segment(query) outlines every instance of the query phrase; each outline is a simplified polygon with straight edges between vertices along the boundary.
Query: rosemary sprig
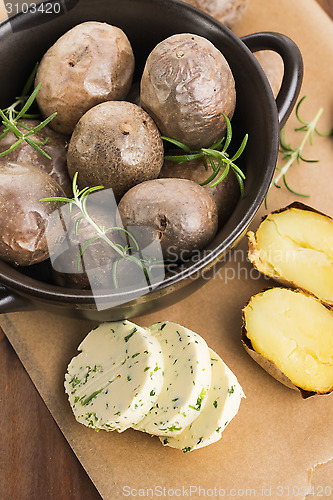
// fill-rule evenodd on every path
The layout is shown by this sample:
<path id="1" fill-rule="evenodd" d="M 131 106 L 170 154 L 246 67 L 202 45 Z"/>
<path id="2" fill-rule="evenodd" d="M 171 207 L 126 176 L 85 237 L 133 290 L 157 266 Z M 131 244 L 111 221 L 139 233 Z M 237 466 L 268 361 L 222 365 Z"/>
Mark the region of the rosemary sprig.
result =
<path id="1" fill-rule="evenodd" d="M 83 255 L 87 248 L 93 243 L 99 239 L 101 239 L 115 251 L 118 255 L 112 265 L 112 277 L 115 288 L 119 288 L 117 273 L 119 263 L 122 259 L 126 259 L 137 265 L 143 272 L 149 284 L 151 281 L 151 272 L 152 268 L 162 263 L 155 258 L 142 256 L 140 259 L 131 254 L 134 252 L 140 252 L 139 246 L 133 235 L 125 229 L 117 226 L 106 228 L 97 224 L 89 215 L 87 209 L 87 204 L 88 196 L 92 193 L 99 190 L 104 189 L 104 186 L 86 187 L 79 191 L 77 184 L 78 171 L 76 172 L 72 182 L 73 198 L 61 197 L 55 197 L 43 198 L 39 201 L 58 201 L 68 203 L 71 212 L 74 204 L 78 208 L 82 215 L 75 220 L 75 235 L 79 235 L 80 224 L 82 220 L 86 220 L 94 229 L 95 235 L 84 243 L 79 250 L 77 262 L 77 270 L 80 271 L 81 263 Z M 120 231 L 127 235 L 128 239 L 131 240 L 135 247 L 128 245 L 124 247 L 118 243 L 114 243 L 107 235 L 112 231 Z"/>
<path id="2" fill-rule="evenodd" d="M 294 164 L 295 160 L 299 165 L 301 161 L 308 163 L 316 163 L 320 160 L 305 159 L 303 155 L 303 149 L 309 139 L 309 145 L 313 146 L 313 138 L 315 133 L 320 136 L 327 137 L 333 133 L 333 129 L 327 133 L 319 132 L 316 127 L 319 120 L 323 112 L 323 108 L 320 108 L 312 121 L 307 122 L 300 117 L 299 110 L 302 103 L 307 96 L 303 96 L 298 103 L 295 110 L 296 117 L 302 126 L 295 128 L 295 131 L 299 131 L 306 132 L 298 148 L 294 148 L 289 144 L 287 144 L 285 137 L 285 127 L 281 130 L 280 137 L 280 142 L 281 148 L 278 152 L 283 153 L 282 161 L 286 161 L 285 165 L 281 168 L 276 166 L 276 169 L 279 173 L 271 183 L 269 189 L 274 185 L 275 187 L 280 189 L 282 187 L 278 184 L 282 180 L 286 188 L 292 193 L 297 196 L 308 197 L 311 195 L 298 192 L 291 188 L 287 180 L 286 175 L 289 169 Z M 268 192 L 265 198 L 265 207 L 267 210 L 267 200 Z"/>
<path id="3" fill-rule="evenodd" d="M 29 93 L 32 88 L 38 65 L 37 63 L 33 71 L 30 75 L 23 89 L 21 96 L 16 98 L 15 102 L 8 107 L 2 110 L 0 108 L 0 115 L 4 129 L 0 136 L 0 140 L 5 138 L 9 132 L 13 133 L 17 139 L 8 149 L 0 153 L 0 158 L 12 152 L 24 141 L 41 154 L 50 160 L 52 158 L 41 148 L 48 142 L 48 138 L 43 141 L 38 141 L 30 137 L 43 128 L 55 117 L 57 113 L 54 113 L 36 126 L 31 128 L 19 121 L 22 119 L 34 119 L 39 118 L 40 114 L 35 114 L 27 113 L 33 104 L 42 84 L 40 82 L 29 96 Z M 24 130 L 24 132 L 21 132 L 20 128 Z"/>
<path id="4" fill-rule="evenodd" d="M 232 129 L 230 119 L 222 112 L 227 126 L 226 136 L 224 136 L 218 141 L 214 143 L 208 148 L 202 148 L 197 151 L 193 151 L 185 144 L 177 140 L 162 136 L 162 139 L 182 149 L 186 153 L 179 155 L 166 155 L 165 160 L 182 164 L 194 160 L 201 159 L 205 166 L 207 171 L 209 170 L 208 161 L 211 167 L 212 172 L 206 180 L 201 183 L 202 186 L 207 185 L 214 187 L 224 180 L 231 169 L 234 173 L 240 186 L 241 196 L 244 197 L 244 185 L 245 175 L 239 167 L 234 162 L 240 157 L 244 150 L 248 140 L 248 134 L 246 134 L 237 152 L 230 158 L 227 151 L 232 139 Z M 216 166 L 214 162 L 214 159 L 219 160 Z M 224 168 L 221 174 L 220 172 L 223 165 Z"/>

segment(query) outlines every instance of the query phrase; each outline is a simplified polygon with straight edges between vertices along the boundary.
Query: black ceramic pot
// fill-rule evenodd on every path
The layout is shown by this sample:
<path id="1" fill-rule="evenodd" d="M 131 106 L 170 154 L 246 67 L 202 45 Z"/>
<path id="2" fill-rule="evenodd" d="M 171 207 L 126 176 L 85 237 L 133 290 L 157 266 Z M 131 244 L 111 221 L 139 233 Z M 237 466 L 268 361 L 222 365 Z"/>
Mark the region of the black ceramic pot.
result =
<path id="1" fill-rule="evenodd" d="M 136 77 L 138 81 L 147 56 L 157 43 L 175 33 L 188 32 L 206 37 L 224 54 L 232 70 L 236 82 L 237 102 L 233 123 L 237 145 L 245 133 L 249 133 L 249 142 L 239 164 L 246 173 L 245 196 L 239 202 L 229 220 L 202 255 L 200 261 L 192 262 L 167 278 L 154 290 L 133 300 L 130 293 L 122 293 L 122 305 L 112 306 L 112 295 L 104 297 L 109 306 L 102 311 L 97 311 L 94 297 L 91 292 L 68 289 L 49 284 L 44 265 L 33 266 L 27 275 L 0 261 L 0 312 L 10 312 L 22 310 L 44 308 L 64 314 L 72 314 L 100 321 L 128 318 L 150 312 L 168 306 L 181 300 L 204 284 L 229 250 L 243 237 L 251 221 L 264 199 L 273 175 L 278 154 L 279 134 L 295 103 L 301 86 L 303 68 L 301 55 L 297 47 L 289 38 L 277 33 L 256 33 L 240 39 L 224 26 L 203 12 L 176 0 L 74 0 L 65 2 L 67 9 L 51 13 L 31 12 L 18 14 L 0 24 L 0 60 L 1 76 L 0 85 L 1 107 L 5 107 L 15 97 L 35 63 L 60 36 L 77 24 L 90 20 L 106 22 L 120 27 L 127 35 L 133 47 L 136 61 Z M 265 49 L 276 51 L 281 55 L 284 63 L 284 76 L 280 93 L 275 101 L 268 82 L 252 52 Z"/>

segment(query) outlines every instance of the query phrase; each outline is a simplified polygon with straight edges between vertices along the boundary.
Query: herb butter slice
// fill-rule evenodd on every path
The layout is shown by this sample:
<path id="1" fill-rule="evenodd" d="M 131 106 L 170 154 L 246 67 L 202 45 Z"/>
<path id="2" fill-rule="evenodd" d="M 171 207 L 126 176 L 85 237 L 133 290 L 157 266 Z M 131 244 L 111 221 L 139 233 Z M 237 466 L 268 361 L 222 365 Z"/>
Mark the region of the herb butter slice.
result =
<path id="1" fill-rule="evenodd" d="M 65 390 L 68 395 L 73 412 L 77 421 L 85 425 L 96 429 L 115 430 L 121 432 L 141 421 L 155 403 L 163 385 L 164 360 L 160 344 L 157 337 L 153 337 L 144 329 L 128 321 L 104 323 L 98 326 L 87 335 L 78 348 L 82 352 L 71 360 L 68 367 L 68 372 L 65 376 Z"/>
<path id="2" fill-rule="evenodd" d="M 211 381 L 211 366 L 209 349 L 203 338 L 190 330 L 172 322 L 154 323 L 149 330 L 153 337 L 158 340 L 162 348 L 164 359 L 164 384 L 156 403 L 147 416 L 133 428 L 155 435 L 171 436 L 181 433 L 198 415 L 206 403 L 206 397 Z"/>
<path id="3" fill-rule="evenodd" d="M 220 439 L 223 431 L 228 424 L 238 412 L 241 399 L 244 395 L 241 387 L 233 373 L 213 350 L 209 349 L 210 350 L 212 373 L 212 383 L 207 395 L 207 399 L 206 404 L 196 419 L 180 434 L 174 437 L 160 438 L 162 444 L 175 448 L 182 449 L 183 452 L 187 452 L 212 444 Z"/>

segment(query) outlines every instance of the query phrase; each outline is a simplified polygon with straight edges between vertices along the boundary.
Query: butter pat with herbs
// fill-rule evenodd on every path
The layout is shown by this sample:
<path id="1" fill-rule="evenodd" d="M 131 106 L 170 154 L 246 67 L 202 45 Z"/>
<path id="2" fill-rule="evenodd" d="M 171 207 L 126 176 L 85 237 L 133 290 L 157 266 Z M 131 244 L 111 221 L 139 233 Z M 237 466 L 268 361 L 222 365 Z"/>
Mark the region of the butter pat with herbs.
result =
<path id="1" fill-rule="evenodd" d="M 194 332 L 178 324 L 167 321 L 153 324 L 150 328 L 144 329 L 128 321 L 103 323 L 89 333 L 79 346 L 80 354 L 73 358 L 68 367 L 68 372 L 65 377 L 65 388 L 74 414 L 77 421 L 96 430 L 123 431 L 130 427 L 159 437 L 163 444 L 187 452 L 206 446 L 219 440 L 224 429 L 238 411 L 243 392 L 235 376 L 214 351 L 210 350 L 202 337 Z"/>
<path id="2" fill-rule="evenodd" d="M 115 430 L 121 432 L 141 421 L 155 403 L 163 386 L 164 374 L 164 359 L 159 341 L 146 330 L 128 321 L 103 323 L 90 332 L 77 349 L 82 352 L 72 359 L 68 367 L 68 372 L 65 377 L 65 390 L 68 395 L 73 412 L 77 421 L 85 425 L 96 429 Z"/>
<path id="3" fill-rule="evenodd" d="M 146 417 L 133 428 L 156 435 L 172 436 L 181 433 L 198 415 L 205 405 L 211 382 L 211 364 L 208 346 L 202 337 L 188 329 L 172 322 L 154 323 L 150 328 L 150 333 L 161 344 L 164 360 L 164 385 L 154 406 Z"/>
<path id="4" fill-rule="evenodd" d="M 244 395 L 242 389 L 235 376 L 222 360 L 214 351 L 210 349 L 211 364 L 212 370 L 212 383 L 207 395 L 206 404 L 195 420 L 178 435 L 164 438 L 160 437 L 161 442 L 166 446 L 180 449 L 185 453 L 212 444 L 220 439 L 223 431 L 238 412 L 241 400 Z"/>

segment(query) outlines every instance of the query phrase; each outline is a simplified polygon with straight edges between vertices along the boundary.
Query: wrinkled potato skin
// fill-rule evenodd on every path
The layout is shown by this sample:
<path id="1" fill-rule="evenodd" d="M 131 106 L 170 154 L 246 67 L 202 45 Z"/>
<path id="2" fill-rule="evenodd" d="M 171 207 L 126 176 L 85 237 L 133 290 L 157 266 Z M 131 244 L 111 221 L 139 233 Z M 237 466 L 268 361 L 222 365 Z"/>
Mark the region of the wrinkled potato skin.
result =
<path id="1" fill-rule="evenodd" d="M 120 202 L 118 208 L 124 227 L 132 226 L 151 227 L 149 237 L 156 241 L 160 241 L 163 254 L 165 258 L 177 256 L 181 257 L 182 252 L 190 253 L 207 245 L 213 238 L 217 230 L 218 221 L 216 204 L 213 199 L 204 188 L 190 180 L 182 179 L 156 179 L 139 184 L 126 193 Z"/>
<path id="2" fill-rule="evenodd" d="M 34 86 L 41 82 L 43 83 L 36 99 L 42 114 L 46 117 L 57 111 L 57 115 L 50 124 L 53 129 L 61 133 L 70 134 L 78 121 L 85 112 L 99 103 L 110 100 L 121 100 L 125 98 L 131 86 L 134 69 L 134 55 L 129 41 L 123 31 L 116 27 L 103 23 L 90 21 L 78 25 L 63 35 L 44 55 L 38 68 Z"/>
<path id="3" fill-rule="evenodd" d="M 71 182 L 68 174 L 66 161 L 67 151 L 67 143 L 68 137 L 62 134 L 57 133 L 48 126 L 32 135 L 31 138 L 41 142 L 48 138 L 50 141 L 41 148 L 52 158 L 50 160 L 34 149 L 24 141 L 13 151 L 0 159 L 1 162 L 15 162 L 27 164 L 42 169 L 58 182 L 67 196 L 72 196 Z M 5 138 L 0 141 L 0 153 L 9 148 L 17 139 L 12 132 L 9 132 Z M 35 120 L 22 120 L 19 122 L 33 129 L 39 122 Z M 18 127 L 22 131 L 24 130 L 19 125 Z"/>
<path id="4" fill-rule="evenodd" d="M 67 158 L 69 174 L 72 178 L 77 170 L 78 174 L 78 182 L 80 187 L 102 185 L 106 188 L 112 188 L 117 201 L 133 186 L 144 181 L 157 178 L 163 165 L 164 153 L 163 144 L 158 129 L 149 115 L 135 104 L 122 101 L 111 101 L 99 105 L 90 110 L 81 118 L 74 131 L 70 141 Z"/>
<path id="5" fill-rule="evenodd" d="M 147 60 L 141 81 L 141 105 L 152 117 L 163 135 L 179 140 L 195 150 L 209 146 L 214 142 L 221 138 L 226 128 L 226 124 L 222 112 L 231 119 L 233 115 L 236 101 L 235 84 L 234 79 L 228 64 L 221 52 L 209 41 L 199 36 L 190 34 L 176 34 L 158 44 L 150 54 Z"/>
<path id="6" fill-rule="evenodd" d="M 219 227 L 223 226 L 230 216 L 236 205 L 240 195 L 240 189 L 235 175 L 230 171 L 226 178 L 221 183 L 216 186 L 211 188 L 207 185 L 203 186 L 206 190 L 213 198 L 217 206 Z M 193 160 L 183 164 L 182 165 L 166 160 L 160 174 L 160 178 L 179 178 L 191 180 L 199 184 L 205 181 L 212 174 L 212 169 L 207 171 L 201 160 Z"/>
<path id="7" fill-rule="evenodd" d="M 41 262 L 49 257 L 49 252 L 45 234 L 46 230 L 51 231 L 47 217 L 60 206 L 60 202 L 41 202 L 40 199 L 45 197 L 64 196 L 62 189 L 56 181 L 43 171 L 30 165 L 11 163 L 0 163 L 0 209 L 1 213 L 0 224 L 0 258 L 10 263 L 25 266 Z"/>
<path id="8" fill-rule="evenodd" d="M 185 2 L 190 4 L 204 11 L 231 29 L 242 19 L 248 5 L 248 0 L 184 0 Z"/>

